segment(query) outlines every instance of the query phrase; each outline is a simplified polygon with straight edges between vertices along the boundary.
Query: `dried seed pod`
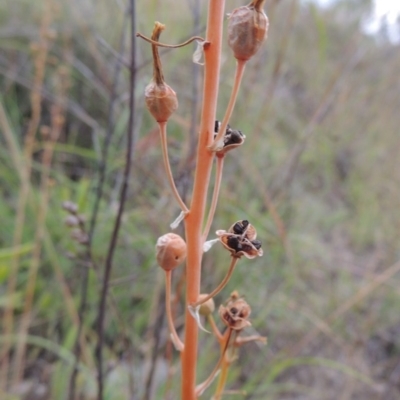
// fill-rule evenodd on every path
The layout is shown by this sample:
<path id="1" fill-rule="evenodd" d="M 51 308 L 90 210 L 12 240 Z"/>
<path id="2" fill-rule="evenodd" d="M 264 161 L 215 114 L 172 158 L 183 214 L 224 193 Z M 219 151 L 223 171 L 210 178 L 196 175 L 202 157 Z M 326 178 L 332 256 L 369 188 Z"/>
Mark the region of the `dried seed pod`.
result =
<path id="1" fill-rule="evenodd" d="M 233 330 L 239 331 L 246 327 L 252 325 L 248 320 L 251 313 L 251 309 L 247 302 L 243 298 L 231 297 L 227 302 L 226 306 L 221 305 L 219 309 L 219 314 L 223 323 Z"/>
<path id="2" fill-rule="evenodd" d="M 221 156 L 233 149 L 240 146 L 244 143 L 246 137 L 241 131 L 232 129 L 228 123 L 223 139 L 223 148 L 215 153 L 219 156 Z M 218 133 L 221 125 L 220 121 L 216 120 L 215 122 L 214 131 L 216 135 Z"/>
<path id="3" fill-rule="evenodd" d="M 170 271 L 174 269 L 186 259 L 186 254 L 187 250 L 185 241 L 178 235 L 174 233 L 168 233 L 158 238 L 156 245 L 156 256 L 158 264 L 166 271 Z"/>
<path id="4" fill-rule="evenodd" d="M 251 259 L 263 255 L 263 251 L 261 248 L 261 241 L 256 240 L 257 234 L 256 229 L 246 220 L 241 220 L 236 222 L 230 227 L 228 231 L 222 230 L 218 230 L 216 233 L 223 246 L 230 251 L 233 257 L 240 258 L 244 255 L 247 258 Z"/>
<path id="5" fill-rule="evenodd" d="M 199 310 L 200 315 L 207 316 L 214 312 L 215 308 L 215 304 L 213 298 L 211 298 L 206 301 L 206 302 L 201 304 Z M 199 301 L 201 301 L 207 297 L 209 295 L 207 294 L 200 294 L 199 297 Z"/>
<path id="6" fill-rule="evenodd" d="M 170 86 L 165 83 L 164 77 L 162 71 L 162 67 L 157 46 L 152 44 L 153 60 L 153 77 L 151 82 L 145 87 L 145 101 L 148 109 L 157 122 L 166 122 L 172 114 L 178 107 L 178 102 L 176 93 Z M 156 21 L 151 40 L 158 41 L 161 33 L 165 26 Z"/>
<path id="7" fill-rule="evenodd" d="M 229 15 L 228 26 L 228 43 L 234 53 L 235 58 L 239 60 L 248 60 L 257 52 L 267 35 L 269 23 L 268 19 L 262 8 L 264 4 L 265 0 L 254 0 L 248 5 L 237 8 Z"/>
<path id="8" fill-rule="evenodd" d="M 240 220 L 235 223 L 229 228 L 228 232 L 233 234 L 240 235 L 245 238 L 251 241 L 256 239 L 257 235 L 257 231 L 256 230 L 252 224 L 250 224 L 248 220 Z"/>

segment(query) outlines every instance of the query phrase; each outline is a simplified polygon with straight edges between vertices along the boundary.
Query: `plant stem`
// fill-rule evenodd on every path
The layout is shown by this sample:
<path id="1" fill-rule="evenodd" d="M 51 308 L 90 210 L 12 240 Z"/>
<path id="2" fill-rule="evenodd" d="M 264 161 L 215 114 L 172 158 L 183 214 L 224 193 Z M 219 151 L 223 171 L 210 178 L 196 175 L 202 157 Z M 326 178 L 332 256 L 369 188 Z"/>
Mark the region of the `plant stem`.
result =
<path id="1" fill-rule="evenodd" d="M 225 134 L 226 129 L 232 114 L 236 101 L 237 95 L 239 90 L 246 64 L 246 60 L 237 60 L 237 62 L 233 87 L 228 105 L 218 133 L 211 147 L 210 147 L 212 151 L 219 150 L 223 147 L 223 138 Z"/>
<path id="2" fill-rule="evenodd" d="M 225 359 L 226 359 L 226 354 L 229 344 L 230 339 L 232 334 L 232 330 L 228 328 L 227 333 L 228 334 L 224 335 L 224 340 L 221 346 L 221 355 L 216 365 L 211 373 L 207 379 L 202 383 L 197 386 L 196 391 L 197 395 L 199 396 L 208 388 L 215 378 L 219 370 L 223 364 Z"/>
<path id="3" fill-rule="evenodd" d="M 213 314 L 209 314 L 207 318 L 210 325 L 211 325 L 213 333 L 218 340 L 221 345 L 223 341 L 223 336 L 219 330 L 212 315 Z"/>
<path id="4" fill-rule="evenodd" d="M 217 294 L 225 287 L 231 276 L 237 263 L 238 259 L 237 257 L 232 257 L 230 266 L 226 275 L 219 285 L 209 294 L 205 297 L 200 300 L 190 305 L 193 308 L 205 303 L 207 301 L 212 298 Z"/>
<path id="5" fill-rule="evenodd" d="M 175 184 L 171 169 L 168 155 L 167 132 L 166 127 L 168 122 L 159 122 L 159 130 L 162 148 L 163 159 L 164 163 L 164 167 L 166 171 L 168 180 L 170 184 L 173 194 L 183 212 L 185 213 L 189 212 L 187 207 L 180 196 Z"/>
<path id="6" fill-rule="evenodd" d="M 203 240 L 206 240 L 209 233 L 210 229 L 215 213 L 217 205 L 219 194 L 221 184 L 222 176 L 224 161 L 224 155 L 220 155 L 222 156 L 217 156 L 217 163 L 215 175 L 215 180 L 212 200 L 205 228 L 203 232 Z"/>
<path id="7" fill-rule="evenodd" d="M 174 325 L 172 313 L 171 308 L 171 278 L 172 274 L 171 271 L 165 271 L 165 278 L 166 283 L 165 288 L 165 305 L 168 325 L 171 336 L 172 341 L 174 345 L 178 351 L 183 351 L 184 346 L 177 333 Z"/>
<path id="8" fill-rule="evenodd" d="M 196 302 L 200 293 L 201 263 L 203 251 L 202 226 L 204 216 L 213 158 L 213 154 L 209 152 L 207 148 L 211 143 L 213 138 L 217 101 L 219 81 L 220 58 L 222 43 L 222 32 L 225 0 L 209 0 L 209 7 L 206 40 L 211 44 L 204 49 L 205 63 L 205 70 L 203 96 L 203 103 L 199 139 L 197 153 L 197 167 L 195 172 L 194 185 L 190 211 L 185 221 L 187 249 L 187 274 L 186 305 Z M 185 331 L 184 350 L 182 354 L 182 381 L 181 396 L 182 400 L 196 400 L 195 388 L 198 338 L 198 329 L 196 321 L 192 316 L 187 307 L 185 317 Z"/>
<path id="9" fill-rule="evenodd" d="M 221 372 L 219 376 L 217 387 L 215 393 L 213 397 L 213 400 L 221 400 L 226 383 L 227 379 L 230 363 L 225 356 L 220 366 Z"/>

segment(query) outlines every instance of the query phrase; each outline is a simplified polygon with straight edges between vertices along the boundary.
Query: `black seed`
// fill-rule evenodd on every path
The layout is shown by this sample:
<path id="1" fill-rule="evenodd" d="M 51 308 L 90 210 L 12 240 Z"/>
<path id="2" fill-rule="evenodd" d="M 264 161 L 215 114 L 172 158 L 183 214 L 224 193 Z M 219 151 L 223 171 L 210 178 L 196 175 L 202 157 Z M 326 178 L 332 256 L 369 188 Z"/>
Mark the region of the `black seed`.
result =
<path id="1" fill-rule="evenodd" d="M 260 241 L 258 240 L 255 240 L 251 241 L 251 242 L 256 249 L 258 250 L 260 249 L 262 245 Z"/>
<path id="2" fill-rule="evenodd" d="M 240 235 L 244 233 L 244 232 L 247 228 L 249 224 L 250 223 L 246 220 L 242 220 L 234 224 L 233 228 L 233 232 Z"/>
<path id="3" fill-rule="evenodd" d="M 236 251 L 238 251 L 242 250 L 242 247 L 240 242 L 238 238 L 239 237 L 234 236 L 230 236 L 227 241 L 227 245 L 232 249 Z"/>

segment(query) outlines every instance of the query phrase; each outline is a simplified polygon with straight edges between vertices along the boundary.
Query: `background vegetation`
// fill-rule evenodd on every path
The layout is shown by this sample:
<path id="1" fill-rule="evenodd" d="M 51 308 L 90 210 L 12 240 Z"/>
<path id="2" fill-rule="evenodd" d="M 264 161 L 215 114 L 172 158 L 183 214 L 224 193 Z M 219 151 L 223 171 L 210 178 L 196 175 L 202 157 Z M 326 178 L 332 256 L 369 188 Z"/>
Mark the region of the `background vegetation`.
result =
<path id="1" fill-rule="evenodd" d="M 248 65 L 232 124 L 248 136 L 244 147 L 228 155 L 214 229 L 227 229 L 233 221 L 245 218 L 254 223 L 263 242 L 264 257 L 240 264 L 226 290 L 216 299 L 223 302 L 231 290 L 239 289 L 253 308 L 253 327 L 268 338 L 268 346 L 260 348 L 253 344 L 243 349 L 229 379 L 229 388 L 246 391 L 245 399 L 398 399 L 400 395 L 400 322 L 399 318 L 400 256 L 400 156 L 400 74 L 400 46 L 389 41 L 384 30 L 374 38 L 361 33 L 360 24 L 370 11 L 369 1 L 342 0 L 325 9 L 297 0 L 268 0 L 270 35 L 260 54 Z M 0 260 L 1 366 L 9 360 L 8 376 L 2 370 L 0 394 L 1 399 L 67 399 L 76 348 L 82 281 L 89 269 L 88 308 L 84 318 L 81 362 L 77 379 L 77 399 L 94 399 L 96 380 L 95 360 L 97 306 L 102 272 L 118 203 L 125 155 L 128 108 L 129 25 L 125 1 L 19 0 L 0 3 Z M 105 357 L 107 370 L 106 399 L 175 399 L 179 380 L 178 361 L 169 341 L 163 314 L 163 275 L 155 263 L 154 246 L 157 237 L 165 233 L 178 213 L 164 176 L 156 126 L 144 108 L 143 89 L 152 76 L 150 45 L 138 39 L 134 155 L 129 194 L 113 265 L 110 297 L 107 307 Z M 202 68 L 191 64 L 192 46 L 162 53 L 167 82 L 177 91 L 181 106 L 170 124 L 169 143 L 175 178 L 184 197 L 190 197 Z M 138 31 L 149 35 L 156 19 L 168 25 L 162 41 L 177 44 L 193 34 L 204 34 L 205 1 L 148 0 L 136 2 Z M 204 292 L 213 287 L 228 266 L 214 247 L 204 262 Z M 233 78 L 234 62 L 227 52 L 222 67 L 219 109 L 222 117 Z M 217 345 L 205 334 L 201 336 L 200 375 L 205 378 L 215 362 Z M 85 219 L 85 232 L 64 225 L 68 214 L 61 206 L 66 200 L 76 203 Z M 178 330 L 182 328 L 182 300 L 179 294 L 185 281 L 179 272 L 174 277 L 177 293 L 175 304 Z M 98 188 L 101 171 L 106 171 L 101 199 Z M 93 240 L 88 246 L 85 234 L 93 228 Z M 243 3 L 230 0 L 228 10 Z M 98 212 L 94 225 L 93 212 L 99 199 Z M 107 164 L 102 163 L 107 148 Z"/>

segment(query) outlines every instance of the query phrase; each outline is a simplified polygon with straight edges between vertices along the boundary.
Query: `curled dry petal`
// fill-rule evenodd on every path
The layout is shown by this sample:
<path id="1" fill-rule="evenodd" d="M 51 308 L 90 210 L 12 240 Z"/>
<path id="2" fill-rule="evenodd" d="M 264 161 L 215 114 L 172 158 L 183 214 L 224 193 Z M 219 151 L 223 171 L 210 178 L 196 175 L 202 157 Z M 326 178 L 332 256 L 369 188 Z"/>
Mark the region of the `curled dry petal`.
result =
<path id="1" fill-rule="evenodd" d="M 257 52 L 267 35 L 269 23 L 268 19 L 262 8 L 265 0 L 254 0 L 248 5 L 237 8 L 229 15 L 228 26 L 228 43 L 234 53 L 235 58 L 239 60 L 248 60 Z"/>
<path id="2" fill-rule="evenodd" d="M 178 235 L 174 233 L 168 233 L 158 238 L 156 246 L 156 256 L 158 264 L 166 271 L 170 271 L 174 269 L 186 259 L 187 250 L 185 241 Z"/>

